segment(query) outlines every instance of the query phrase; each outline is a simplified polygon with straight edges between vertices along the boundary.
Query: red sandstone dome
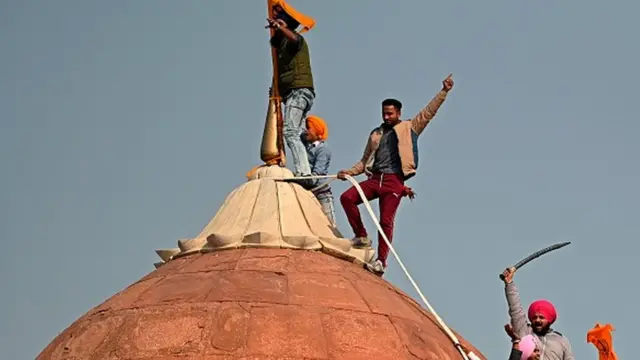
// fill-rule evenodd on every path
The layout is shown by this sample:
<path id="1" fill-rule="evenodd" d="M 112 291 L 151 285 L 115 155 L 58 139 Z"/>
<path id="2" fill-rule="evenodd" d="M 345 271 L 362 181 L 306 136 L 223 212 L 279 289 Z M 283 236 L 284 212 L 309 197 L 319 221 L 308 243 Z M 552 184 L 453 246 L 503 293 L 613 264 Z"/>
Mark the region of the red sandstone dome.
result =
<path id="1" fill-rule="evenodd" d="M 403 292 L 357 265 L 317 251 L 282 249 L 243 248 L 189 255 L 172 260 L 84 315 L 53 340 L 37 359 L 192 359 L 213 360 L 254 359 L 258 360 L 297 359 L 461 359 L 460 355 L 429 313 Z M 478 355 L 478 350 L 462 339 L 462 344 Z"/>
<path id="2" fill-rule="evenodd" d="M 288 169 L 273 166 L 259 168 L 249 181 L 232 191 L 214 217 L 195 238 L 178 240 L 179 248 L 156 251 L 163 261 L 155 265 L 158 269 L 84 315 L 53 340 L 37 359 L 56 360 L 115 359 L 149 360 L 196 359 L 203 360 L 355 359 L 461 359 L 461 355 L 430 314 L 397 288 L 361 268 L 373 255 L 373 249 L 355 249 L 328 220 L 314 195 L 295 184 L 274 180 L 293 176 Z M 461 339 L 463 346 L 477 354 L 477 350 Z"/>

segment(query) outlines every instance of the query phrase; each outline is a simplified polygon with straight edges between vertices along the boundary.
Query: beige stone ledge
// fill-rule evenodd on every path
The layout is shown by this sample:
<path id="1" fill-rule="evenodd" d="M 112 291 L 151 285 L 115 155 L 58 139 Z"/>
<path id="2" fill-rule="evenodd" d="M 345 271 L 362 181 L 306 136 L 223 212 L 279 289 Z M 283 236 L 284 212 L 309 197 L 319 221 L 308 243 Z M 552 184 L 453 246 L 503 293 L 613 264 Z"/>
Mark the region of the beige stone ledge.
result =
<path id="1" fill-rule="evenodd" d="M 339 231 L 330 222 L 323 212 L 319 202 L 313 194 L 295 183 L 273 180 L 293 178 L 292 173 L 288 169 L 277 166 L 259 167 L 250 180 L 232 191 L 215 215 L 196 238 L 178 240 L 178 248 L 155 250 L 163 262 L 194 253 L 211 252 L 224 249 L 252 247 L 300 249 L 320 251 L 351 262 L 362 263 L 371 261 L 375 252 L 372 248 L 360 249 L 352 248 L 349 240 L 344 238 Z M 163 263 L 155 263 L 156 269 Z"/>

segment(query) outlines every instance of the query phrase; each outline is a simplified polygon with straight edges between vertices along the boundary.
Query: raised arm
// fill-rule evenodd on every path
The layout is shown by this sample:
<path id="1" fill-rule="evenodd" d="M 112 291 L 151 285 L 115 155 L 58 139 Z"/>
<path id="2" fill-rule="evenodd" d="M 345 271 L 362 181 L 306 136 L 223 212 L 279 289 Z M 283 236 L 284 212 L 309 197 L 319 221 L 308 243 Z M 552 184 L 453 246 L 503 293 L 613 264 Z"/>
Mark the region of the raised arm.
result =
<path id="1" fill-rule="evenodd" d="M 275 29 L 276 32 L 280 32 L 285 38 L 293 44 L 300 44 L 303 39 L 301 35 L 289 29 L 285 21 L 281 19 L 277 19 L 267 18 L 268 23 L 267 27 Z"/>
<path id="2" fill-rule="evenodd" d="M 526 335 L 528 327 L 527 322 L 527 315 L 521 304 L 521 302 L 517 287 L 513 282 L 511 282 L 505 286 L 505 292 L 509 310 L 510 321 L 516 333 L 521 337 Z"/>
<path id="3" fill-rule="evenodd" d="M 451 73 L 443 82 L 443 87 L 427 105 L 427 106 L 420 111 L 411 121 L 413 130 L 416 134 L 420 135 L 437 113 L 437 112 L 440 107 L 444 102 L 448 93 L 453 87 L 454 84 Z"/>
<path id="4" fill-rule="evenodd" d="M 285 26 L 280 27 L 278 30 L 282 32 L 282 33 L 288 41 L 292 44 L 298 45 L 297 46 L 298 50 L 299 49 L 301 44 L 302 44 L 303 38 L 302 36 L 295 32 L 288 29 L 285 24 Z"/>
<path id="5" fill-rule="evenodd" d="M 510 324 L 506 324 L 504 327 L 507 334 L 511 339 L 512 345 L 512 350 L 509 357 L 509 360 L 520 360 L 522 356 L 522 352 L 519 347 L 520 337 L 518 337 L 515 333 L 513 328 Z"/>
<path id="6" fill-rule="evenodd" d="M 511 269 L 506 269 L 504 273 L 505 293 L 508 305 L 508 310 L 510 318 L 510 322 L 516 335 L 520 338 L 528 334 L 528 324 L 527 315 L 521 304 L 521 300 L 516 286 L 513 282 L 513 276 L 515 271 Z"/>

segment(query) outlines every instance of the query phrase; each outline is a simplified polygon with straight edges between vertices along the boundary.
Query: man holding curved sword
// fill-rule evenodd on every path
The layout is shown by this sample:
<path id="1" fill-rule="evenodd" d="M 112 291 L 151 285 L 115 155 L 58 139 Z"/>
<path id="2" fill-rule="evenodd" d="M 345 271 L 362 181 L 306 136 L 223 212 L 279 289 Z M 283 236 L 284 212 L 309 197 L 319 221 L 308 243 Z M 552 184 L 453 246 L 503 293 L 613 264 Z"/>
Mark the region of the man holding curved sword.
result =
<path id="1" fill-rule="evenodd" d="M 540 360 L 575 360 L 569 340 L 560 333 L 550 327 L 558 317 L 554 305 L 546 300 L 538 300 L 533 302 L 530 306 L 527 312 L 523 309 L 518 290 L 513 281 L 513 277 L 516 271 L 516 267 L 510 267 L 503 272 L 501 278 L 505 284 L 505 292 L 508 305 L 511 326 L 515 335 L 520 338 L 530 334 L 534 336 L 534 339 L 540 349 Z"/>

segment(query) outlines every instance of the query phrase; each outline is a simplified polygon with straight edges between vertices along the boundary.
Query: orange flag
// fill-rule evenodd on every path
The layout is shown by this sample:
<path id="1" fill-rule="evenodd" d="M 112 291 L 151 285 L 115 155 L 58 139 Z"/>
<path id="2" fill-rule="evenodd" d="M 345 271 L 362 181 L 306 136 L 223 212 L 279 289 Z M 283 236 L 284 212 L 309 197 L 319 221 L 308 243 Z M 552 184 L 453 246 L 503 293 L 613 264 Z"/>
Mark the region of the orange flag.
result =
<path id="1" fill-rule="evenodd" d="M 609 324 L 602 326 L 597 322 L 593 329 L 589 330 L 587 334 L 587 342 L 594 344 L 598 351 L 599 355 L 599 360 L 618 360 L 617 356 L 613 349 L 612 336 L 611 332 L 614 330 L 613 326 Z"/>
<path id="2" fill-rule="evenodd" d="M 268 0 L 269 9 L 271 9 L 277 5 L 281 6 L 284 11 L 294 19 L 299 22 L 302 27 L 301 33 L 307 32 L 312 29 L 315 25 L 315 20 L 309 16 L 305 15 L 298 11 L 284 0 Z"/>

